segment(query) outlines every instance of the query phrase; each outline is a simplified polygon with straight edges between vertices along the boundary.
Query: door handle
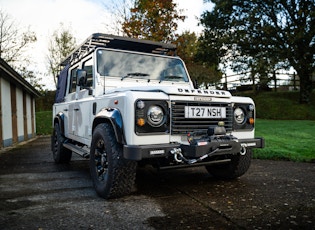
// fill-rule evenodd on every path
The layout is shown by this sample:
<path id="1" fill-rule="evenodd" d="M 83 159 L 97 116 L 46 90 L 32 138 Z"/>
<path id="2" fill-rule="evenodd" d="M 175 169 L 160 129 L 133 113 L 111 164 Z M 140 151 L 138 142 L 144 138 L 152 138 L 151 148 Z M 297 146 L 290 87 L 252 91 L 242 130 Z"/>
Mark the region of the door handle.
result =
<path id="1" fill-rule="evenodd" d="M 75 108 L 74 111 L 79 111 L 79 108 Z"/>
<path id="2" fill-rule="evenodd" d="M 69 109 L 64 109 L 65 112 L 69 111 L 67 110 Z"/>

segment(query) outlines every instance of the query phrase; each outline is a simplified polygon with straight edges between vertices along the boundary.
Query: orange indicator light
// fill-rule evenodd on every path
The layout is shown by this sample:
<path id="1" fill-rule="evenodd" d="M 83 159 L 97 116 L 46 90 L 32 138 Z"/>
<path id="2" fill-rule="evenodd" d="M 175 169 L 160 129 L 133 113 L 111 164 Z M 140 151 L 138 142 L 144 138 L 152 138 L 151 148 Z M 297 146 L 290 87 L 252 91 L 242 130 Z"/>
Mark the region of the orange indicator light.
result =
<path id="1" fill-rule="evenodd" d="M 249 124 L 253 125 L 254 123 L 254 118 L 249 118 Z"/>
<path id="2" fill-rule="evenodd" d="M 138 126 L 144 126 L 145 124 L 145 120 L 142 118 L 138 118 L 137 123 Z"/>

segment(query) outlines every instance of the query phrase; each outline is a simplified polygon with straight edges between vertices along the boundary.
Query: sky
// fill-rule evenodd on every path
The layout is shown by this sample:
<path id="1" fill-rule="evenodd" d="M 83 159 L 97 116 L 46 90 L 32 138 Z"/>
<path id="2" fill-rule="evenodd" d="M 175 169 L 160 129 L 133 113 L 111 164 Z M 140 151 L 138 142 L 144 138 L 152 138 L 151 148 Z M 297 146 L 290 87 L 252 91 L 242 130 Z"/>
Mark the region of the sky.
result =
<path id="1" fill-rule="evenodd" d="M 0 9 L 11 17 L 20 28 L 28 28 L 36 34 L 37 38 L 37 42 L 31 46 L 28 52 L 34 63 L 31 68 L 40 72 L 43 79 L 41 83 L 45 84 L 45 89 L 54 90 L 55 88 L 52 76 L 47 75 L 47 58 L 49 41 L 54 31 L 60 28 L 60 22 L 72 32 L 78 44 L 82 42 L 93 33 L 115 33 L 110 26 L 112 18 L 106 6 L 113 0 L 0 0 Z M 205 10 L 210 10 L 212 6 L 210 3 L 204 3 L 204 0 L 173 0 L 178 4 L 178 8 L 183 10 L 182 14 L 186 16 L 184 23 L 179 23 L 178 31 L 179 33 L 187 30 L 198 33 L 202 33 L 202 27 L 198 25 L 198 19 Z"/>

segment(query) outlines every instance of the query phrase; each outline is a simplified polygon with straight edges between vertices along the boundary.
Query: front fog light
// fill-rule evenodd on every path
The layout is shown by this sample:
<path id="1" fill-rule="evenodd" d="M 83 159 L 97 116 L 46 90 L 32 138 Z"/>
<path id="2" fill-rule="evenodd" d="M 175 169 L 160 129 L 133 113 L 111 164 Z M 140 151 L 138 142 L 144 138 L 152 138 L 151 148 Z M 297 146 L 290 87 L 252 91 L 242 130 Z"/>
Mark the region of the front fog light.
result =
<path id="1" fill-rule="evenodd" d="M 150 125 L 154 127 L 159 127 L 163 125 L 165 119 L 164 118 L 164 113 L 161 107 L 157 106 L 150 106 L 147 113 L 147 118 Z"/>
<path id="2" fill-rule="evenodd" d="M 244 109 L 242 109 L 238 107 L 238 109 L 237 107 L 234 111 L 234 119 L 236 123 L 240 125 L 244 123 L 245 121 L 245 114 L 243 110 Z"/>

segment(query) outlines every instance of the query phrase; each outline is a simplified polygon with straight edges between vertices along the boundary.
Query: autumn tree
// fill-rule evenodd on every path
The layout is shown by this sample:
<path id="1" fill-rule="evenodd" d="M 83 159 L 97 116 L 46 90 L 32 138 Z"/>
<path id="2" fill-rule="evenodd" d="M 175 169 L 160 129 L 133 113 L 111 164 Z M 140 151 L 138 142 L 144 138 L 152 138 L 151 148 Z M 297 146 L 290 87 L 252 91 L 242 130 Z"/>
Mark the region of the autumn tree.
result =
<path id="1" fill-rule="evenodd" d="M 60 27 L 60 28 L 54 31 L 54 32 L 49 42 L 47 60 L 49 67 L 48 66 L 49 72 L 49 73 L 53 75 L 55 84 L 57 85 L 57 76 L 60 71 L 60 63 L 75 49 L 76 45 L 76 40 L 69 29 L 65 28 L 62 23 Z"/>
<path id="2" fill-rule="evenodd" d="M 214 84 L 220 80 L 222 75 L 217 66 L 214 62 L 210 62 L 206 59 L 204 60 L 198 56 L 199 48 L 200 43 L 197 36 L 194 32 L 185 31 L 185 32 L 178 36 L 175 42 L 174 42 L 177 46 L 177 55 L 183 59 L 185 63 L 191 78 L 192 78 L 193 82 L 196 82 L 202 87 L 208 88 L 209 86 Z"/>
<path id="3" fill-rule="evenodd" d="M 235 0 L 231 1 L 225 0 L 211 0 L 216 5 L 212 10 L 203 14 L 200 21 L 205 28 L 205 32 L 203 36 L 204 48 L 208 47 L 209 52 L 215 51 L 215 55 L 219 58 L 221 62 L 231 62 L 234 69 L 240 71 L 260 72 L 262 74 L 270 69 L 285 68 L 291 66 L 296 70 L 300 80 L 300 103 L 308 103 L 310 99 L 310 95 L 313 89 L 312 85 L 311 76 L 315 69 L 315 4 L 314 0 Z"/>
<path id="4" fill-rule="evenodd" d="M 176 32 L 178 25 L 178 21 L 184 21 L 185 17 L 181 13 L 182 11 L 177 9 L 177 4 L 172 1 L 158 0 L 148 1 L 150 0 L 136 0 L 134 3 L 134 7 L 130 9 L 130 15 L 122 25 L 123 30 L 126 35 L 130 37 L 166 42 L 171 42 L 177 44 L 177 55 L 181 57 L 185 62 L 190 75 L 193 81 L 198 83 L 204 87 L 211 85 L 221 79 L 221 74 L 218 70 L 217 65 L 203 60 L 198 60 L 196 56 L 199 44 L 198 39 L 196 34 L 187 31 L 179 35 Z"/>
<path id="5" fill-rule="evenodd" d="M 167 42 L 174 41 L 176 36 L 175 32 L 178 26 L 177 21 L 184 21 L 185 17 L 180 15 L 181 11 L 177 9 L 177 4 L 170 0 L 135 0 L 134 7 L 130 9 L 130 15 L 125 21 L 122 25 L 123 32 L 129 37 L 159 41 Z"/>

